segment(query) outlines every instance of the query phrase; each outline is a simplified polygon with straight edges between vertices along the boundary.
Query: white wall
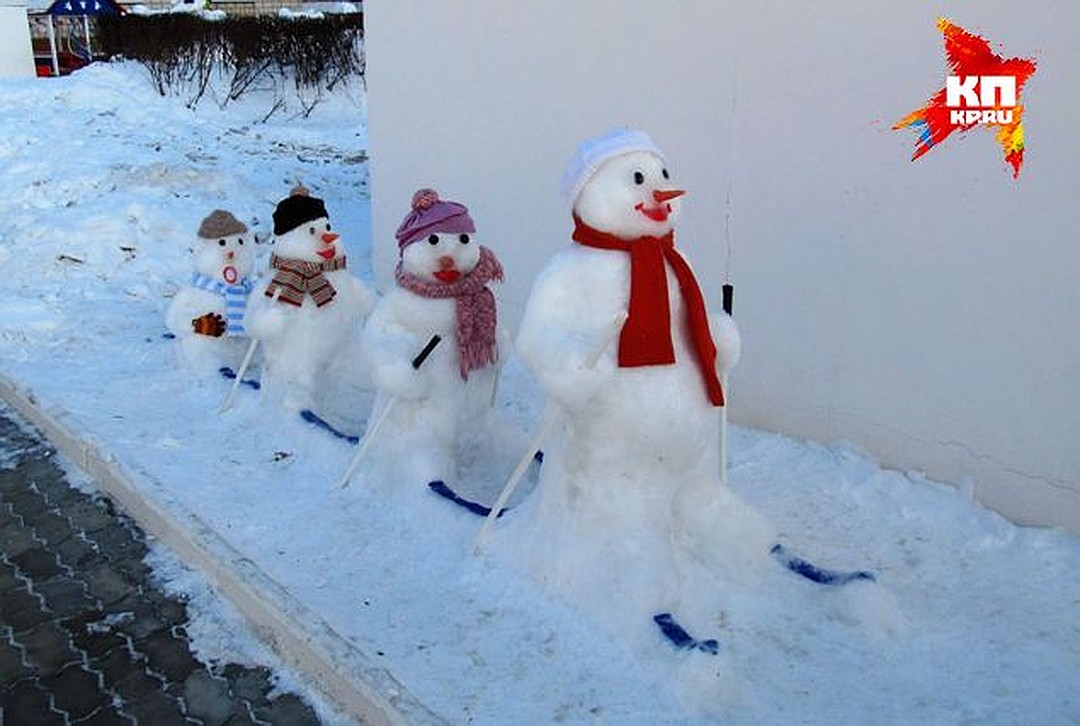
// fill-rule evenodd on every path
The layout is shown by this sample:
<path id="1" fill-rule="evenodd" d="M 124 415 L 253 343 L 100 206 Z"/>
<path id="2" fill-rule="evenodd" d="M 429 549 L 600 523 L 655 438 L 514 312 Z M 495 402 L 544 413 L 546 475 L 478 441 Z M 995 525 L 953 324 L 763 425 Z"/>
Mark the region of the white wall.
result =
<path id="1" fill-rule="evenodd" d="M 25 3 L 14 0 L 0 0 L 0 78 L 23 77 L 31 77 L 35 75 L 29 28 Z"/>
<path id="2" fill-rule="evenodd" d="M 554 251 L 569 243 L 570 218 L 557 193 L 558 174 L 578 141 L 617 125 L 644 127 L 665 150 L 676 176 L 689 191 L 677 237 L 715 301 L 728 266 L 724 219 L 730 210 L 735 311 L 745 337 L 744 359 L 732 381 L 732 417 L 740 423 L 826 441 L 842 437 L 868 450 L 886 464 L 953 482 L 972 476 L 978 498 L 1018 522 L 1080 527 L 1080 195 L 1075 178 L 1080 168 L 1080 42 L 1080 4 L 1070 0 L 1030 2 L 1019 13 L 1013 0 L 954 2 L 726 0 L 550 0 L 530 4 L 491 0 L 384 0 L 366 4 L 375 269 L 385 282 L 397 257 L 392 235 L 417 187 L 427 185 L 469 205 L 485 239 L 507 262 L 504 312 L 515 321 L 537 270 Z M 1035 57 L 1040 66 L 1025 90 L 1026 159 L 1019 181 L 1014 181 L 991 134 L 983 128 L 953 139 L 911 164 L 913 135 L 889 127 L 943 85 L 946 67 L 936 19 L 940 14 L 993 41 L 998 52 Z"/>

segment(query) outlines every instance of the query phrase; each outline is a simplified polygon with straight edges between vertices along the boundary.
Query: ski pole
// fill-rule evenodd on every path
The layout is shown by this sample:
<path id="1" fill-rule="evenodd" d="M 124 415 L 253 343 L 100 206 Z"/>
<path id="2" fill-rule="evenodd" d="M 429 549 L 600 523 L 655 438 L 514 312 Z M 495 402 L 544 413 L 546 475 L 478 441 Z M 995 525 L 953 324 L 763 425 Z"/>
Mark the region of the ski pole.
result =
<path id="1" fill-rule="evenodd" d="M 260 340 L 256 337 L 252 337 L 229 391 L 226 396 L 218 411 L 219 414 L 224 413 L 231 408 L 232 402 L 246 372 L 249 367 Z M 271 299 L 271 306 L 276 303 L 282 292 L 282 286 L 279 285 L 275 290 Z"/>
<path id="2" fill-rule="evenodd" d="M 474 555 L 481 552 L 495 521 L 518 486 L 525 472 L 551 431 L 562 417 L 555 405 L 551 403 L 545 415 L 545 420 L 540 430 L 534 437 L 525 453 L 515 467 L 473 542 L 472 551 Z M 628 315 L 623 311 L 614 319 L 598 344 L 582 364 L 581 370 L 590 370 L 594 368 L 601 357 L 618 335 Z"/>
<path id="3" fill-rule="evenodd" d="M 349 486 L 351 478 L 369 447 L 371 442 L 397 402 L 398 397 L 394 396 L 390 398 L 377 418 L 368 429 L 358 449 L 341 479 L 338 483 L 338 488 L 344 489 Z M 434 334 L 425 346 L 410 362 L 414 370 L 418 370 L 442 339 L 440 335 Z"/>
<path id="4" fill-rule="evenodd" d="M 721 409 L 720 432 L 721 483 L 725 488 L 728 484 L 728 459 L 729 455 L 728 444 L 728 412 L 729 394 L 728 377 L 726 371 L 722 378 L 722 386 L 725 398 L 724 405 Z M 733 286 L 729 283 L 724 283 L 722 287 L 722 308 L 727 315 L 732 316 L 733 294 Z"/>

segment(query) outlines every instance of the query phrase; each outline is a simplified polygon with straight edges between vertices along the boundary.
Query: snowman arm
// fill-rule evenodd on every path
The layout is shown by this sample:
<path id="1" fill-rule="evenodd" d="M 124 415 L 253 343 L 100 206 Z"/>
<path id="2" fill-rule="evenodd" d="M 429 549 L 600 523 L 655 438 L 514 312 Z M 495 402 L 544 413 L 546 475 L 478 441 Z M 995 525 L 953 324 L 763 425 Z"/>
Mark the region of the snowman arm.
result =
<path id="1" fill-rule="evenodd" d="M 710 316 L 710 328 L 718 350 L 717 359 L 717 373 L 722 377 L 728 374 L 738 363 L 741 357 L 741 335 L 733 317 L 721 311 Z"/>
<path id="2" fill-rule="evenodd" d="M 248 296 L 244 319 L 244 327 L 250 337 L 263 340 L 278 337 L 285 332 L 287 325 L 287 317 L 283 304 L 271 299 L 265 295 L 265 285 L 256 289 L 252 294 Z"/>
<path id="3" fill-rule="evenodd" d="M 366 325 L 362 334 L 361 343 L 369 361 L 372 381 L 377 389 L 393 396 L 410 400 L 418 400 L 427 396 L 431 386 L 429 377 L 426 373 L 430 366 L 413 367 L 412 362 L 418 353 L 430 340 L 431 336 L 423 337 L 390 320 L 376 308 Z"/>
<path id="4" fill-rule="evenodd" d="M 166 313 L 165 325 L 176 337 L 185 337 L 194 334 L 191 321 L 207 313 L 222 313 L 224 307 L 207 304 L 195 290 L 182 289 L 175 296 Z"/>
<path id="5" fill-rule="evenodd" d="M 573 410 L 585 407 L 614 372 L 616 357 L 612 321 L 620 317 L 622 311 L 591 310 L 587 316 L 575 306 L 567 306 L 558 284 L 547 284 L 542 277 L 535 287 L 527 305 L 516 344 L 518 356 L 539 380 L 546 393 L 563 407 Z"/>
<path id="6" fill-rule="evenodd" d="M 373 291 L 360 278 L 350 275 L 348 279 L 350 287 L 352 288 L 352 296 L 360 313 L 365 317 L 371 314 L 376 304 L 376 297 Z"/>

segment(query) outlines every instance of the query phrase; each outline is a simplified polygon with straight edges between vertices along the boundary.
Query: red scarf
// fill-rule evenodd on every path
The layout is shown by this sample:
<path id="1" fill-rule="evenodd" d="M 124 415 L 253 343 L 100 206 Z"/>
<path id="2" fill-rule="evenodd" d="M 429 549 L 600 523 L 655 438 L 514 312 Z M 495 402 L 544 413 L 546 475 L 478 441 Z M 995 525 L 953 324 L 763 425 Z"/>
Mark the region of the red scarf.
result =
<path id="1" fill-rule="evenodd" d="M 632 239 L 623 239 L 588 226 L 575 216 L 575 228 L 572 239 L 582 245 L 600 249 L 622 251 L 630 254 L 631 276 L 628 317 L 621 331 L 619 343 L 619 367 L 634 367 L 675 364 L 675 356 L 672 336 L 665 260 L 671 267 L 678 282 L 686 313 L 686 320 L 699 369 L 705 385 L 709 401 L 717 407 L 724 406 L 724 394 L 715 367 L 717 348 L 712 338 L 703 297 L 697 281 L 687 262 L 674 247 L 673 231 L 662 237 L 645 236 Z"/>

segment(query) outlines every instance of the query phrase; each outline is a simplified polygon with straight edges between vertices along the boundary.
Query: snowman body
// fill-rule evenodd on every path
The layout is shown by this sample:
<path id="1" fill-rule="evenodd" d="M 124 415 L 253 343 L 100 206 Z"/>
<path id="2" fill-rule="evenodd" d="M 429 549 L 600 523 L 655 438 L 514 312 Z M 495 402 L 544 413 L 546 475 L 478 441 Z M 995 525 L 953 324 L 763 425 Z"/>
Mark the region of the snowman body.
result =
<path id="1" fill-rule="evenodd" d="M 619 367 L 619 336 L 630 301 L 632 256 L 624 252 L 577 245 L 556 255 L 533 284 L 517 340 L 517 353 L 524 364 L 535 374 L 562 422 L 544 445 L 545 457 L 537 489 L 497 534 L 508 557 L 550 588 L 593 611 L 599 621 L 619 630 L 652 631 L 651 615 L 675 612 L 683 623 L 703 631 L 713 630 L 726 584 L 755 577 L 774 535 L 765 520 L 719 482 L 719 409 L 709 397 L 686 320 L 686 301 L 671 266 L 664 264 L 674 363 Z M 677 210 L 662 157 L 640 150 L 605 160 L 576 198 L 574 215 L 586 225 L 629 242 L 646 235 L 659 237 L 671 231 Z M 729 317 L 721 313 L 708 320 L 718 351 L 715 364 L 721 377 L 734 365 L 739 353 L 739 333 Z"/>
<path id="2" fill-rule="evenodd" d="M 458 341 L 458 303 L 453 297 L 437 298 L 419 294 L 398 283 L 383 296 L 365 326 L 361 345 L 367 352 L 372 381 L 377 392 L 369 425 L 393 402 L 369 454 L 369 480 L 382 487 L 403 485 L 412 491 L 424 491 L 428 482 L 441 481 L 453 486 L 458 474 L 458 451 L 465 437 L 479 428 L 476 422 L 488 413 L 497 364 L 488 365 L 462 373 L 462 359 Z M 433 290 L 473 274 L 480 259 L 480 248 L 470 234 L 434 234 L 403 249 L 398 275 L 406 274 Z M 439 341 L 419 366 L 413 363 L 436 335 Z M 496 330 L 497 346 L 505 347 L 504 332 Z"/>
<path id="3" fill-rule="evenodd" d="M 215 372 L 223 366 L 234 368 L 239 365 L 248 341 L 241 323 L 245 306 L 254 283 L 251 278 L 254 262 L 254 238 L 245 232 L 210 238 L 199 237 L 193 250 L 195 270 L 189 283 L 177 291 L 166 313 L 166 326 L 178 341 L 181 360 L 186 368 L 201 375 Z M 198 320 L 204 321 L 201 333 L 196 328 Z"/>
<path id="4" fill-rule="evenodd" d="M 317 394 L 326 387 L 333 370 L 358 336 L 364 319 L 374 305 L 374 297 L 367 287 L 346 269 L 337 235 L 331 232 L 328 218 L 320 217 L 275 236 L 275 258 L 314 265 L 338 261 L 340 268 L 321 271 L 321 277 L 333 292 L 332 299 L 320 305 L 310 293 L 297 294 L 293 302 L 284 301 L 274 268 L 252 298 L 245 321 L 249 334 L 259 339 L 263 346 L 264 382 L 267 393 L 289 411 L 315 408 Z"/>

